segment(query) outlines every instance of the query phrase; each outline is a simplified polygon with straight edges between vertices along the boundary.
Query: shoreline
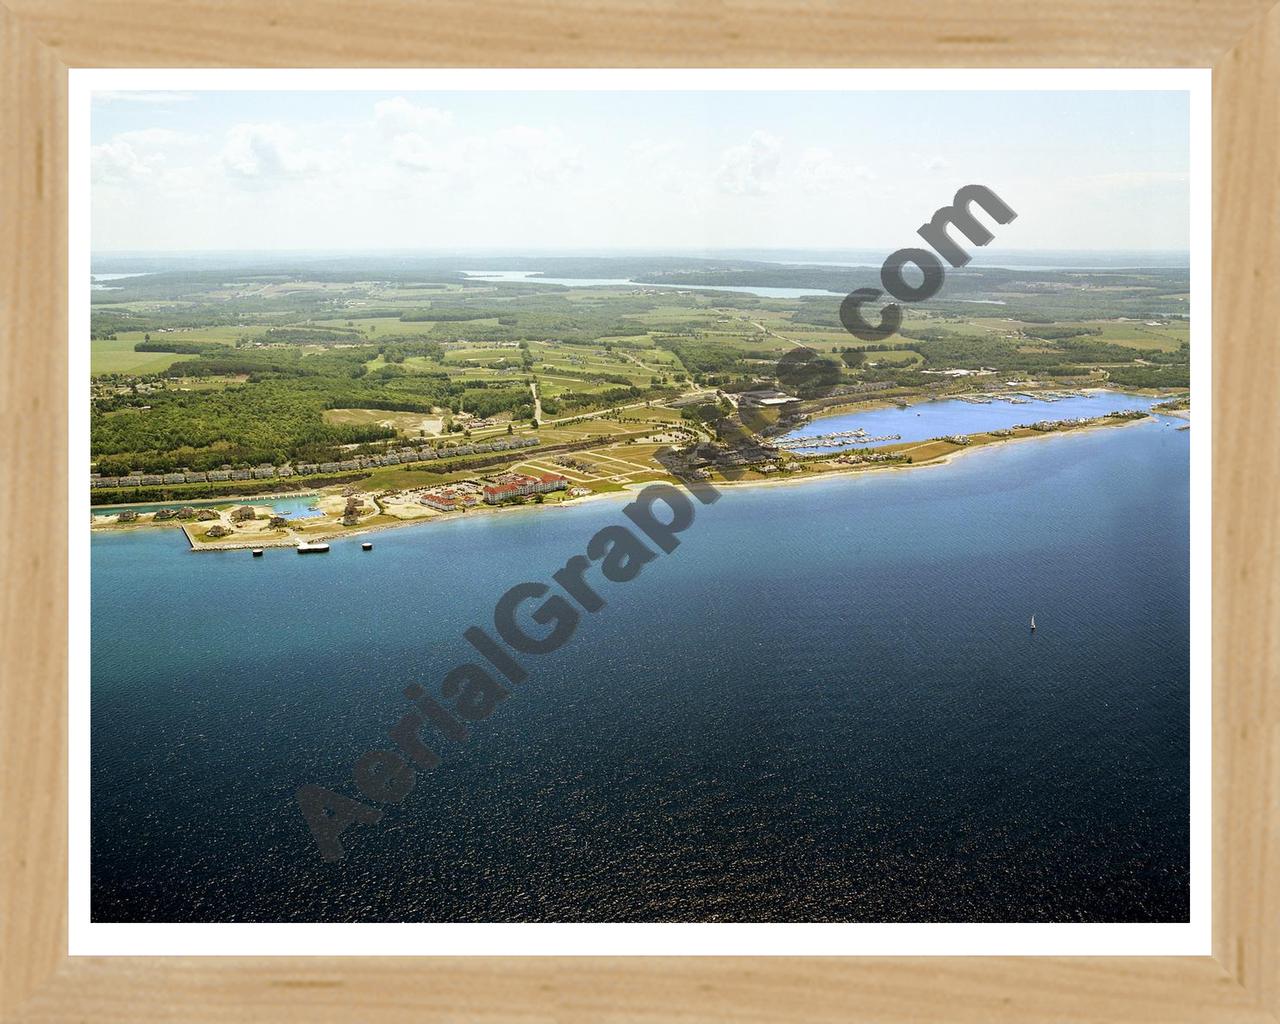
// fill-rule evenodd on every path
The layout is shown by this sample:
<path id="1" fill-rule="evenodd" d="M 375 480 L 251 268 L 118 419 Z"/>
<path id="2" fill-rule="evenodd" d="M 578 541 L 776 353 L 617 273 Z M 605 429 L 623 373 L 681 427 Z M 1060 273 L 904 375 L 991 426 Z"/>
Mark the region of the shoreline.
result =
<path id="1" fill-rule="evenodd" d="M 758 487 L 785 487 L 826 480 L 841 480 L 888 471 L 907 471 L 950 465 L 963 456 L 986 449 L 997 449 L 1014 442 L 1041 440 L 1046 441 L 1058 436 L 1159 421 L 1157 413 L 1140 418 L 1100 422 L 1070 429 L 1003 438 L 955 450 L 928 460 L 914 463 L 868 464 L 810 473 L 788 474 L 777 478 L 740 481 L 706 481 L 720 491 Z M 332 542 L 441 521 L 454 522 L 521 510 L 544 512 L 582 507 L 593 502 L 617 499 L 629 499 L 651 482 L 665 482 L 680 486 L 688 486 L 674 476 L 660 480 L 625 484 L 619 490 L 593 494 L 550 504 L 523 504 L 512 506 L 486 506 L 465 512 L 443 513 L 415 519 L 378 523 L 315 533 L 302 538 L 309 542 Z M 257 548 L 295 548 L 300 539 L 295 536 L 264 538 L 226 538 L 227 542 L 197 542 L 188 531 L 189 523 L 173 523 L 183 535 L 193 552 L 247 550 Z M 157 524 L 147 523 L 99 526 L 100 533 L 147 528 Z"/>
<path id="2" fill-rule="evenodd" d="M 958 449 L 928 460 L 916 463 L 870 464 L 810 474 L 799 474 L 772 479 L 717 483 L 713 485 L 720 490 L 739 488 L 790 485 L 851 476 L 924 469 L 949 465 L 963 456 L 990 449 L 998 449 L 1017 442 L 1046 441 L 1064 435 L 1082 434 L 1095 429 L 1109 429 L 1153 422 L 1154 418 L 1150 416 L 1139 419 L 1128 419 L 1092 424 L 1063 431 L 1053 431 L 1006 438 Z"/>

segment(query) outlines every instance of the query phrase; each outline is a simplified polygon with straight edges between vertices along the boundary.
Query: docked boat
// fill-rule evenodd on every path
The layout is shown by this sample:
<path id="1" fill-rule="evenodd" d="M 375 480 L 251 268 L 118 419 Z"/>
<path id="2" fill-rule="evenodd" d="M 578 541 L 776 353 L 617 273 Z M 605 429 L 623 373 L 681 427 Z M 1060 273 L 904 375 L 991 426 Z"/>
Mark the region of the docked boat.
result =
<path id="1" fill-rule="evenodd" d="M 301 554 L 316 553 L 327 553 L 330 549 L 329 543 L 318 543 L 298 542 L 296 549 L 297 553 Z"/>

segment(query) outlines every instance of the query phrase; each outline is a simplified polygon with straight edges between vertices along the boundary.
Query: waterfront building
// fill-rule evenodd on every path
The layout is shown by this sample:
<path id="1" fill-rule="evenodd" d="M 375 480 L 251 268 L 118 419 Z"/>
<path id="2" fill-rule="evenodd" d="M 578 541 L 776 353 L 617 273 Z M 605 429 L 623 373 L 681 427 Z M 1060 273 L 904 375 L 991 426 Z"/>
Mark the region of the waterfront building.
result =
<path id="1" fill-rule="evenodd" d="M 522 497 L 565 489 L 568 485 L 568 479 L 560 474 L 550 473 L 541 473 L 536 476 L 514 473 L 505 473 L 492 478 L 492 482 L 484 486 L 483 493 L 484 501 L 489 504 L 496 504 Z"/>

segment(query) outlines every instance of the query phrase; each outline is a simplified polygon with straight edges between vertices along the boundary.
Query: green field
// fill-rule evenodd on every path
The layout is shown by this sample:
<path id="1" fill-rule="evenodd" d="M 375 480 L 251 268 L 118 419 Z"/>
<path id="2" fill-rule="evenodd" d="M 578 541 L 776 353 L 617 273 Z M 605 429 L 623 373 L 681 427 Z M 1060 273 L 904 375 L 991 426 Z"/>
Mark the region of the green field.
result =
<path id="1" fill-rule="evenodd" d="M 155 352 L 134 352 L 134 346 L 141 338 L 140 334 L 137 339 L 120 338 L 91 341 L 90 371 L 92 376 L 114 373 L 129 374 L 149 374 L 162 372 L 174 363 L 186 357 L 178 354 Z"/>

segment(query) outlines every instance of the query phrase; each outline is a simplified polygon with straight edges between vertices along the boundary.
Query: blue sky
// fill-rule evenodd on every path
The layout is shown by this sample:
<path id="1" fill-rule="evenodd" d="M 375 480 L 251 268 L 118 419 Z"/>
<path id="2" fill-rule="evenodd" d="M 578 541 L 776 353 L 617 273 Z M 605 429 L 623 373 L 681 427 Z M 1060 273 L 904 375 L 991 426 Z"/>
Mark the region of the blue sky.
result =
<path id="1" fill-rule="evenodd" d="M 964 183 L 985 183 L 1018 212 L 1018 220 L 997 230 L 1001 249 L 1188 249 L 1189 103 L 1184 92 L 427 92 L 96 92 L 91 110 L 94 250 L 310 249 L 539 250 L 786 248 L 897 249 Z"/>

